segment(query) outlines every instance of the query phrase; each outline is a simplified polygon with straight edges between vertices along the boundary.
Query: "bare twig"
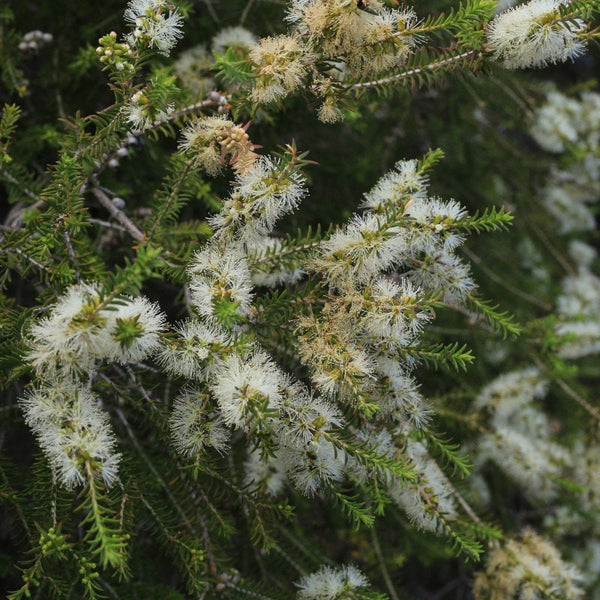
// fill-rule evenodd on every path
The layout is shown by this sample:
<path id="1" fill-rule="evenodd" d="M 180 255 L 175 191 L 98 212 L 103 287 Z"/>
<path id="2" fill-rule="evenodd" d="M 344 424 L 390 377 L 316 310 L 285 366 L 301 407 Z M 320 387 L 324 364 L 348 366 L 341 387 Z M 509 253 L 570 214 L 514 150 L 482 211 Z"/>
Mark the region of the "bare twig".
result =
<path id="1" fill-rule="evenodd" d="M 472 50 L 431 63 L 422 67 L 417 67 L 380 79 L 363 82 L 354 83 L 347 86 L 341 86 L 345 89 L 363 89 L 375 87 L 392 83 L 426 72 L 434 72 L 444 67 L 469 58 L 475 58 L 479 54 L 476 50 Z"/>
<path id="2" fill-rule="evenodd" d="M 94 187 L 90 190 L 99 201 L 107 210 L 129 233 L 136 241 L 141 242 L 145 241 L 145 234 L 118 208 L 115 205 L 107 195 L 100 189 L 95 187 Z"/>
<path id="3" fill-rule="evenodd" d="M 81 281 L 81 277 L 77 262 L 77 261 L 68 231 L 65 229 L 63 232 L 63 234 L 68 252 L 74 267 L 77 281 L 79 282 Z"/>
<path id="4" fill-rule="evenodd" d="M 247 0 L 246 6 L 245 7 L 240 17 L 239 25 L 243 25 L 248 15 L 250 10 L 254 4 L 255 0 Z"/>
<path id="5" fill-rule="evenodd" d="M 375 528 L 372 528 L 371 532 L 372 536 L 372 540 L 375 551 L 378 558 L 378 563 L 381 571 L 389 593 L 392 600 L 399 600 L 399 599 L 388 571 L 385 565 L 384 559 L 379 541 Z"/>
<path id="6" fill-rule="evenodd" d="M 552 378 L 566 394 L 575 401 L 600 423 L 600 411 L 589 403 L 588 401 L 579 394 L 561 378 Z M 534 356 L 533 359 L 537 366 L 543 370 L 547 371 L 546 367 L 540 359 Z"/>
<path id="7" fill-rule="evenodd" d="M 114 229 L 122 232 L 126 232 L 127 230 L 123 227 L 119 225 L 98 219 L 93 218 L 89 218 L 86 220 L 90 223 L 104 227 Z"/>

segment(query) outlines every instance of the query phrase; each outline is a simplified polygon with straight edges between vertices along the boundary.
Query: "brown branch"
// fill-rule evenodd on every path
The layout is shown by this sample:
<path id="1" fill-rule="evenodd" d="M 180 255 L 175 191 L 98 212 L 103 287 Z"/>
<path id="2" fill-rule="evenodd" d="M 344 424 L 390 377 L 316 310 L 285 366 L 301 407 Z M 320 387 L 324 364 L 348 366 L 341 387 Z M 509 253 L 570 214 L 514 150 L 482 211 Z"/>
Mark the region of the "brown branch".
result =
<path id="1" fill-rule="evenodd" d="M 107 195 L 100 189 L 95 187 L 94 187 L 90 190 L 103 206 L 128 232 L 137 242 L 145 242 L 145 234 L 118 208 L 115 205 Z"/>

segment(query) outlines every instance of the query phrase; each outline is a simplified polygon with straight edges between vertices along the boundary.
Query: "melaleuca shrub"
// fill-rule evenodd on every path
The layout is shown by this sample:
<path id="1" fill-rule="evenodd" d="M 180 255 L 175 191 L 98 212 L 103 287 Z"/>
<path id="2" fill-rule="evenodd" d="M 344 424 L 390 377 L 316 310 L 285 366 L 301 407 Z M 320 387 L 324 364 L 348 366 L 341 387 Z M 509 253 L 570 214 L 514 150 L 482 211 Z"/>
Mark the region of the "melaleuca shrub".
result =
<path id="1" fill-rule="evenodd" d="M 11 3 L 1 10 L 3 110 L 0 122 L 0 172 L 6 203 L 0 236 L 3 399 L 0 474 L 2 557 L 8 598 L 290 598 L 323 600 L 445 597 L 447 590 L 478 599 L 580 598 L 597 595 L 599 532 L 597 358 L 600 347 L 600 290 L 594 232 L 599 175 L 598 93 L 584 75 L 592 63 L 598 8 L 593 2 L 536 0 L 511 7 L 491 0 L 474 0 L 445 8 L 375 0 L 293 0 L 279 4 L 113 0 L 102 17 L 81 5 L 77 15 L 90 26 L 74 28 L 67 10 L 54 22 L 49 7 Z"/>

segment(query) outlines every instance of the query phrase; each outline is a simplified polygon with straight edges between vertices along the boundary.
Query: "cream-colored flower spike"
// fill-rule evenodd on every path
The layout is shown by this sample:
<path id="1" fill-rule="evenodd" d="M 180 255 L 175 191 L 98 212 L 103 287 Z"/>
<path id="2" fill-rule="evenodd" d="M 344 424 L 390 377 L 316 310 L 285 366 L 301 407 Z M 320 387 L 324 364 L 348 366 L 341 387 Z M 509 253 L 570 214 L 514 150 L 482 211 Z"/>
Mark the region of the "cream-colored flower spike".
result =
<path id="1" fill-rule="evenodd" d="M 581 18 L 561 18 L 560 7 L 568 4 L 568 0 L 533 0 L 528 3 L 508 10 L 498 15 L 492 20 L 487 29 L 488 48 L 494 59 L 498 61 L 505 67 L 511 69 L 538 67 L 564 62 L 569 59 L 573 59 L 585 52 L 585 44 L 579 36 L 588 26 Z"/>
<path id="2" fill-rule="evenodd" d="M 484 571 L 476 574 L 473 592 L 477 600 L 505 600 L 553 598 L 567 600 L 578 600 L 585 596 L 578 584 L 583 577 L 572 564 L 563 561 L 557 548 L 549 541 L 530 529 L 526 529 L 519 537 L 507 541 L 501 548 L 495 549 L 488 555 Z"/>

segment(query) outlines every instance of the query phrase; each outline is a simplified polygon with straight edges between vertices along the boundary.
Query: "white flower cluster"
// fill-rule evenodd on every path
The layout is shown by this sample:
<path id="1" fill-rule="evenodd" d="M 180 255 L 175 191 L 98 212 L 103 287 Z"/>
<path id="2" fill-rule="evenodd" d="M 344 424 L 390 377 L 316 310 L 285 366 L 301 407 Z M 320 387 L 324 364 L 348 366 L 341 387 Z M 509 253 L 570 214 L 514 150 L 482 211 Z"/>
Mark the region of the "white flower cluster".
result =
<path id="1" fill-rule="evenodd" d="M 212 51 L 216 54 L 224 54 L 230 48 L 235 50 L 244 54 L 248 52 L 252 45 L 256 43 L 256 37 L 253 33 L 241 26 L 226 27 L 219 31 L 212 39 Z"/>
<path id="2" fill-rule="evenodd" d="M 34 370 L 41 385 L 30 390 L 21 401 L 27 423 L 31 426 L 59 481 L 68 489 L 80 484 L 91 476 L 100 476 L 108 486 L 116 479 L 119 456 L 113 449 L 115 442 L 106 414 L 100 408 L 99 401 L 91 391 L 81 386 L 80 378 L 93 376 L 101 362 L 117 362 L 123 364 L 142 361 L 154 353 L 160 344 L 160 337 L 165 327 L 165 319 L 157 305 L 142 297 L 133 298 L 124 296 L 103 300 L 98 287 L 92 284 L 77 284 L 69 288 L 50 310 L 49 315 L 34 323 L 29 333 L 27 360 Z"/>
<path id="3" fill-rule="evenodd" d="M 562 292 L 557 299 L 557 313 L 564 319 L 554 328 L 562 342 L 558 352 L 559 356 L 569 359 L 579 358 L 600 352 L 600 279 L 591 271 L 591 264 L 597 257 L 596 251 L 590 246 L 582 242 L 574 241 L 570 245 L 571 255 L 577 265 L 577 274 L 566 277 L 562 283 Z"/>
<path id="4" fill-rule="evenodd" d="M 177 8 L 168 0 L 130 0 L 124 14 L 124 20 L 134 26 L 133 31 L 126 36 L 127 42 L 133 47 L 155 48 L 162 55 L 169 56 L 171 50 L 183 35 L 181 28 L 183 23 L 183 17 Z"/>
<path id="5" fill-rule="evenodd" d="M 321 254 L 314 262 L 313 268 L 324 275 L 331 285 L 340 289 L 355 289 L 370 282 L 392 268 L 403 271 L 403 276 L 426 292 L 438 294 L 447 304 L 460 303 L 475 287 L 468 266 L 456 256 L 455 251 L 465 239 L 455 231 L 455 224 L 467 215 L 458 202 L 426 197 L 426 180 L 417 171 L 414 161 L 399 161 L 394 171 L 383 177 L 366 196 L 363 206 L 368 211 L 354 217 L 348 225 L 338 231 L 325 242 Z"/>
<path id="6" fill-rule="evenodd" d="M 214 59 L 205 45 L 201 44 L 188 49 L 180 53 L 174 61 L 172 66 L 174 71 L 185 88 L 186 88 L 197 98 L 202 98 L 211 90 L 216 88 L 216 84 L 210 73 L 210 69 L 214 63 Z"/>
<path id="7" fill-rule="evenodd" d="M 249 58 L 257 74 L 251 97 L 256 103 L 268 103 L 283 97 L 300 87 L 304 80 L 315 57 L 309 49 L 302 45 L 298 37 L 286 35 L 280 35 L 273 37 L 262 38 L 250 48 Z"/>
<path id="8" fill-rule="evenodd" d="M 473 592 L 477 600 L 505 600 L 555 598 L 566 600 L 581 600 L 584 596 L 584 592 L 579 586 L 582 577 L 576 567 L 562 559 L 559 552 L 551 542 L 527 528 L 518 538 L 509 539 L 502 547 L 490 551 L 486 561 L 485 570 L 476 574 Z"/>
<path id="9" fill-rule="evenodd" d="M 249 485 L 277 493 L 285 481 L 289 481 L 305 494 L 314 495 L 330 482 L 340 479 L 347 459 L 342 449 L 336 447 L 328 436 L 344 424 L 339 411 L 331 404 L 310 393 L 281 370 L 264 350 L 244 335 L 243 321 L 252 317 L 252 278 L 248 265 L 247 253 L 253 249 L 252 242 L 259 248 L 272 245 L 264 241 L 278 216 L 293 209 L 305 192 L 300 178 L 280 164 L 265 158 L 259 160 L 247 176 L 238 176 L 234 194 L 249 205 L 245 219 L 232 219 L 232 204 L 226 200 L 220 213 L 212 219 L 217 230 L 214 239 L 195 255 L 189 267 L 191 304 L 198 317 L 181 322 L 166 338 L 156 357 L 165 371 L 197 382 L 194 388 L 185 388 L 175 401 L 170 422 L 175 447 L 182 455 L 193 456 L 210 446 L 220 452 L 227 451 L 230 430 L 237 429 L 243 431 L 254 448 L 248 455 L 246 479 Z M 275 464 L 266 459 L 270 454 L 278 457 Z M 273 276 L 278 280 L 286 279 L 280 271 Z"/>
<path id="10" fill-rule="evenodd" d="M 288 21 L 293 24 L 303 40 L 328 61 L 343 61 L 348 76 L 362 76 L 380 72 L 403 62 L 412 51 L 415 45 L 415 39 L 410 33 L 410 29 L 418 20 L 412 8 L 392 9 L 377 1 L 369 1 L 367 10 L 356 0 L 294 0 L 289 7 Z"/>
<path id="11" fill-rule="evenodd" d="M 479 469 L 488 460 L 493 462 L 519 485 L 525 495 L 533 499 L 547 501 L 555 497 L 559 489 L 555 481 L 563 475 L 565 468 L 571 466 L 571 457 L 567 449 L 552 440 L 550 422 L 544 412 L 535 404 L 535 400 L 541 399 L 546 395 L 548 383 L 537 368 L 531 367 L 501 375 L 482 390 L 475 403 L 475 407 L 488 414 L 490 431 L 482 435 L 477 444 L 476 465 Z"/>
<path id="12" fill-rule="evenodd" d="M 593 204 L 597 202 L 600 191 L 600 159 L 597 152 L 600 147 L 600 94 L 593 92 L 583 92 L 579 99 L 571 98 L 553 90 L 548 94 L 545 104 L 538 109 L 530 130 L 532 135 L 541 148 L 549 152 L 564 153 L 564 164 L 552 173 L 549 182 L 541 194 L 542 203 L 558 223 L 560 233 L 591 231 L 596 228 Z"/>
<path id="13" fill-rule="evenodd" d="M 339 431 L 346 426 L 338 405 L 346 391 L 377 401 L 380 412 L 379 421 L 395 427 L 394 442 L 386 430 L 376 437 L 358 428 L 351 434 L 379 456 L 394 461 L 400 456 L 418 473 L 418 481 L 409 487 L 389 472 L 384 483 L 390 495 L 420 527 L 438 530 L 440 516 L 447 522 L 457 516 L 451 486 L 424 446 L 407 440 L 410 432 L 426 425 L 431 412 L 410 372 L 417 362 L 409 355 L 398 359 L 415 344 L 433 313 L 422 291 L 407 278 L 389 273 L 390 268 L 405 266 L 408 259 L 428 251 L 439 257 L 450 254 L 462 240 L 451 228 L 466 215 L 458 203 L 426 198 L 426 180 L 414 161 L 403 161 L 367 198 L 374 209 L 322 243 L 310 267 L 322 274 L 331 291 L 320 316 L 308 314 L 298 318 L 299 356 L 311 369 L 313 382 L 320 395 L 316 395 L 281 370 L 257 342 L 246 336 L 247 326 L 261 314 L 252 304 L 253 281 L 273 285 L 295 281 L 302 272 L 282 269 L 277 259 L 282 244 L 268 237 L 278 217 L 295 209 L 305 192 L 304 183 L 289 164 L 264 157 L 256 160 L 247 174 L 237 176 L 232 194 L 211 221 L 216 233 L 210 243 L 197 253 L 189 267 L 191 304 L 198 317 L 179 324 L 165 340 L 157 359 L 166 371 L 196 382 L 193 388 L 185 388 L 172 407 L 171 430 L 177 450 L 188 457 L 211 447 L 223 453 L 227 447 L 229 430 L 243 431 L 249 445 L 245 480 L 251 489 L 277 494 L 287 482 L 311 497 L 348 475 L 368 485 L 373 476 L 339 441 Z M 266 260 L 272 268 L 252 274 L 250 266 Z M 362 248 L 367 237 L 372 247 Z M 419 247 L 411 256 L 410 244 Z"/>
<path id="14" fill-rule="evenodd" d="M 261 245 L 266 236 L 272 231 L 276 223 L 280 218 L 296 209 L 306 194 L 304 178 L 298 172 L 288 169 L 278 160 L 264 156 L 257 159 L 246 172 L 237 176 L 232 193 L 224 202 L 221 211 L 210 219 L 210 223 L 216 229 L 215 236 L 221 240 L 235 240 L 242 243 L 247 247 Z"/>
<path id="15" fill-rule="evenodd" d="M 246 466 L 246 481 L 254 487 L 264 486 L 271 494 L 279 493 L 285 481 L 289 481 L 305 494 L 314 495 L 330 482 L 340 479 L 346 462 L 343 451 L 336 448 L 328 438 L 329 432 L 340 428 L 344 424 L 341 416 L 333 406 L 314 396 L 283 372 L 266 353 L 254 345 L 232 348 L 236 341 L 230 338 L 230 347 L 219 341 L 219 350 L 224 356 L 220 359 L 209 356 L 197 363 L 208 365 L 197 379 L 206 378 L 206 387 L 186 388 L 175 401 L 170 422 L 175 446 L 182 455 L 193 456 L 210 445 L 218 451 L 226 451 L 230 429 L 241 429 L 254 444 L 260 438 L 275 454 L 276 460 L 269 461 L 251 450 Z M 168 358 L 171 371 L 175 371 L 176 358 Z"/>
<path id="16" fill-rule="evenodd" d="M 90 476 L 101 477 L 107 486 L 111 486 L 117 478 L 120 455 L 114 451 L 115 438 L 110 427 L 108 415 L 100 408 L 98 398 L 89 390 L 74 383 L 63 382 L 43 387 L 31 388 L 19 402 L 24 413 L 26 422 L 30 426 L 47 458 L 56 479 L 67 489 L 71 489 L 86 482 Z"/>
<path id="17" fill-rule="evenodd" d="M 254 76 L 251 98 L 257 103 L 267 103 L 281 99 L 312 80 L 311 90 L 323 101 L 317 113 L 322 122 L 332 123 L 344 118 L 332 89 L 343 79 L 351 80 L 380 73 L 404 63 L 414 50 L 418 36 L 412 34 L 411 30 L 417 25 L 417 16 L 410 8 L 389 8 L 378 0 L 369 0 L 368 7 L 358 0 L 294 0 L 290 5 L 287 17 L 293 28 L 291 34 L 264 38 L 251 45 L 248 56 Z M 331 65 L 331 69 L 320 72 L 316 66 L 321 61 Z"/>
<path id="18" fill-rule="evenodd" d="M 196 252 L 188 270 L 191 279 L 190 284 L 193 305 L 200 315 L 207 317 L 213 317 L 218 309 L 228 305 L 235 309 L 241 316 L 248 316 L 252 297 L 252 286 L 250 273 L 245 255 L 240 248 L 234 246 L 228 252 L 224 252 L 215 245 L 211 244 Z"/>
<path id="19" fill-rule="evenodd" d="M 220 357 L 233 342 L 233 337 L 216 323 L 207 323 L 193 319 L 189 319 L 176 325 L 170 338 L 166 336 L 157 353 L 157 360 L 167 373 L 180 376 L 190 380 L 205 381 L 211 374 L 215 368 L 215 363 L 219 363 Z M 207 306 L 205 298 L 204 306 Z"/>
<path id="20" fill-rule="evenodd" d="M 590 600 L 598 600 L 600 593 L 598 582 L 600 577 L 600 448 L 596 441 L 577 441 L 572 450 L 573 455 L 577 457 L 572 473 L 573 479 L 580 487 L 575 497 L 575 505 L 571 502 L 554 507 L 547 514 L 544 520 L 544 528 L 551 532 L 554 539 L 559 539 L 572 549 L 572 560 L 580 569 L 584 577 L 583 583 L 588 590 Z"/>
<path id="21" fill-rule="evenodd" d="M 418 527 L 439 531 L 441 522 L 454 520 L 458 514 L 454 501 L 454 491 L 442 471 L 428 454 L 426 446 L 409 440 L 409 433 L 427 426 L 431 411 L 411 373 L 418 360 L 411 352 L 433 314 L 426 293 L 435 294 L 449 303 L 460 302 L 474 286 L 467 268 L 453 252 L 463 240 L 453 227 L 467 215 L 457 202 L 427 197 L 426 180 L 414 161 L 400 161 L 393 172 L 385 176 L 366 197 L 363 205 L 367 211 L 336 232 L 322 243 L 309 268 L 322 276 L 330 291 L 320 315 L 310 314 L 298 318 L 299 358 L 310 368 L 312 383 L 326 399 L 352 405 L 352 399 L 367 398 L 377 406 L 377 422 L 394 428 L 394 443 L 382 433 L 377 438 L 363 431 L 356 434 L 384 457 L 404 457 L 419 476 L 412 484 L 389 475 L 386 486 L 391 497 Z M 361 481 L 362 470 L 351 459 L 350 466 Z"/>
<path id="22" fill-rule="evenodd" d="M 582 19 L 575 17 L 562 17 L 559 8 L 568 5 L 568 0 L 531 0 L 526 3 L 510 9 L 497 15 L 489 24 L 487 30 L 488 49 L 494 59 L 499 61 L 505 68 L 514 69 L 537 67 L 542 67 L 578 57 L 585 52 L 585 43 L 579 36 L 587 30 L 587 25 Z"/>
<path id="23" fill-rule="evenodd" d="M 562 153 L 566 151 L 568 146 L 576 146 L 581 149 L 592 151 L 600 148 L 600 94 L 589 91 L 582 92 L 578 99 L 566 95 L 556 90 L 551 90 L 546 97 L 545 103 L 536 111 L 530 131 L 536 142 L 546 151 L 556 153 Z"/>
<path id="24" fill-rule="evenodd" d="M 181 52 L 173 63 L 173 68 L 184 88 L 190 91 L 195 98 L 200 98 L 208 96 L 210 92 L 216 90 L 217 85 L 211 74 L 211 69 L 215 62 L 214 55 L 222 55 L 231 47 L 240 58 L 247 56 L 250 47 L 256 43 L 256 36 L 248 30 L 240 26 L 224 27 L 214 36 L 210 48 L 205 44 L 199 44 Z M 218 108 L 219 112 L 227 110 L 226 101 Z"/>
<path id="25" fill-rule="evenodd" d="M 429 455 L 426 447 L 422 443 L 407 440 L 406 452 L 419 476 L 416 483 L 395 481 L 390 488 L 390 496 L 395 503 L 405 511 L 410 521 L 418 528 L 431 531 L 442 531 L 442 525 L 440 518 L 447 522 L 455 520 L 458 515 L 454 491 L 448 479 L 438 465 Z"/>
<path id="26" fill-rule="evenodd" d="M 160 334 L 165 326 L 165 319 L 157 305 L 142 297 L 120 297 L 104 304 L 97 286 L 90 284 L 77 284 L 69 288 L 50 310 L 50 314 L 34 324 L 30 330 L 28 360 L 39 378 L 45 380 L 60 378 L 74 379 L 80 374 L 88 374 L 94 372 L 99 361 L 126 363 L 143 361 L 158 348 Z"/>
<path id="27" fill-rule="evenodd" d="M 574 481 L 581 487 L 577 494 L 577 509 L 573 510 L 572 506 L 558 506 L 553 514 L 548 516 L 545 524 L 550 528 L 558 531 L 559 535 L 566 537 L 582 533 L 588 534 L 592 533 L 598 542 L 600 534 L 600 487 L 600 447 L 596 441 L 586 440 L 578 440 L 574 445 L 572 452 L 578 458 L 574 463 L 572 473 Z M 600 569 L 591 572 L 596 578 L 600 576 Z"/>
<path id="28" fill-rule="evenodd" d="M 52 42 L 54 38 L 52 34 L 43 32 L 39 30 L 33 30 L 24 34 L 22 41 L 18 44 L 18 49 L 23 52 L 36 52 L 44 46 Z"/>
<path id="29" fill-rule="evenodd" d="M 176 449 L 181 455 L 193 457 L 197 455 L 205 448 L 209 446 L 220 452 L 225 452 L 229 447 L 230 430 L 226 426 L 220 416 L 210 410 L 209 397 L 202 389 L 186 388 L 178 396 L 174 402 L 170 419 L 170 428 L 173 441 Z"/>
<path id="30" fill-rule="evenodd" d="M 339 568 L 334 568 L 327 566 L 323 566 L 315 573 L 302 577 L 296 585 L 299 589 L 298 596 L 298 600 L 342 600 L 356 597 L 354 590 L 370 587 L 368 581 L 364 574 L 352 565 L 344 565 Z"/>
<path id="31" fill-rule="evenodd" d="M 142 90 L 137 90 L 131 97 L 127 103 L 122 106 L 121 111 L 131 127 L 133 133 L 138 134 L 148 129 L 166 122 L 174 110 L 174 105 L 172 104 L 157 108 L 151 105 L 148 99 L 147 91 Z"/>
<path id="32" fill-rule="evenodd" d="M 285 383 L 280 370 L 264 352 L 256 352 L 245 358 L 235 353 L 227 356 L 215 377 L 210 382 L 210 389 L 216 401 L 225 424 L 248 431 L 252 428 L 254 419 L 260 412 L 278 414 L 283 398 L 283 387 Z"/>

